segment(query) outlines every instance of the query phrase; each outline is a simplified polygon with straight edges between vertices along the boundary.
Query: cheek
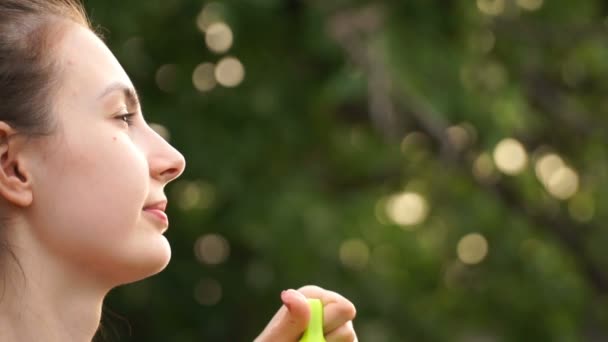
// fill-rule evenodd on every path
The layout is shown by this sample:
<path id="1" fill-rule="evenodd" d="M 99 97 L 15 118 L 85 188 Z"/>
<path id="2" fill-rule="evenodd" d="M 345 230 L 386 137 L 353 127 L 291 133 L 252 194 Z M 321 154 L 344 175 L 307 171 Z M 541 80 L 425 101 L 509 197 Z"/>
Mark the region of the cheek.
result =
<path id="1" fill-rule="evenodd" d="M 134 217 L 139 214 L 147 195 L 149 180 L 149 173 L 147 163 L 144 157 L 134 144 L 126 136 L 120 137 L 113 136 L 111 140 L 100 138 L 98 143 L 93 142 L 86 144 L 73 145 L 62 166 L 58 165 L 56 177 L 60 179 L 61 186 L 56 185 L 57 191 L 64 192 L 72 206 L 79 207 L 81 211 L 102 221 L 117 219 L 121 217 Z"/>
<path id="2" fill-rule="evenodd" d="M 119 254 L 121 249 L 125 249 L 136 233 L 136 225 L 148 193 L 149 173 L 146 160 L 140 151 L 126 135 L 104 135 L 92 133 L 87 139 L 66 140 L 45 163 L 44 173 L 39 175 L 41 186 L 35 189 L 33 208 L 41 237 L 59 253 L 67 254 L 69 258 L 82 258 L 84 254 L 88 258 L 112 258 L 112 254 Z"/>

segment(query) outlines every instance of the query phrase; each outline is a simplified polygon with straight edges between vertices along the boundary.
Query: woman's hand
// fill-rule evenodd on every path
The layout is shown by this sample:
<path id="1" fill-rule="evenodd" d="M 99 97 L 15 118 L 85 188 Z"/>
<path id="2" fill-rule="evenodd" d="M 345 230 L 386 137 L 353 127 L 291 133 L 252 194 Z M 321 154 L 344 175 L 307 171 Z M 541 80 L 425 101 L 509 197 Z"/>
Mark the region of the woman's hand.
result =
<path id="1" fill-rule="evenodd" d="M 310 316 L 310 310 L 307 298 L 317 298 L 322 301 L 324 308 L 323 316 L 324 334 L 327 342 L 358 342 L 352 323 L 356 313 L 354 305 L 348 300 L 337 293 L 314 286 L 305 286 L 297 290 L 290 289 L 282 292 L 281 299 L 284 304 L 278 311 L 261 334 L 254 342 L 297 342 L 307 327 Z"/>

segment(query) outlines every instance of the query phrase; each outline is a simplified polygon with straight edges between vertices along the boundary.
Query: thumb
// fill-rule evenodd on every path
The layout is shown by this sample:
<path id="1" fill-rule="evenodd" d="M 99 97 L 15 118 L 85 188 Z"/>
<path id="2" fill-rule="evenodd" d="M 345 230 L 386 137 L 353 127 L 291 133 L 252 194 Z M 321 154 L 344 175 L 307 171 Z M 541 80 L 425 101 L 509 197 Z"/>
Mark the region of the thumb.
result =
<path id="1" fill-rule="evenodd" d="M 273 318 L 266 328 L 255 342 L 264 342 L 268 341 L 277 342 L 293 342 L 298 340 L 303 333 L 307 326 L 310 318 L 310 310 L 308 302 L 305 296 L 296 290 L 291 289 L 281 292 L 281 299 L 284 304 Z"/>

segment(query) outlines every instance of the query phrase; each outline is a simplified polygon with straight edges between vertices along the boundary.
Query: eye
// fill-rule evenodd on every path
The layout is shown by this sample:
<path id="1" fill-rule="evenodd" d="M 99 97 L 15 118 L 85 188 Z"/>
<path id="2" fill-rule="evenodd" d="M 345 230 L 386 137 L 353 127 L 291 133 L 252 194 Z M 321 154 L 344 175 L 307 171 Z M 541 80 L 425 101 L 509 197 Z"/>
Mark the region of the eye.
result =
<path id="1" fill-rule="evenodd" d="M 128 126 L 132 126 L 133 122 L 133 118 L 135 114 L 136 113 L 127 113 L 125 114 L 119 115 L 116 117 L 117 119 L 125 122 Z"/>

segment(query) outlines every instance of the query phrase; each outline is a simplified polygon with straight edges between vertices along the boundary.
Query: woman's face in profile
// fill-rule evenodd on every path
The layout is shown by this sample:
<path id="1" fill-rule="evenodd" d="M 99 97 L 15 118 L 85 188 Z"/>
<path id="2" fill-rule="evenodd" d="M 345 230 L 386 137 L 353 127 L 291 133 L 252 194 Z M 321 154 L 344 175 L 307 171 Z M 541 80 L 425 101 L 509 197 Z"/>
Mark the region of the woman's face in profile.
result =
<path id="1" fill-rule="evenodd" d="M 151 204 L 161 210 L 166 199 L 163 189 L 167 183 L 181 174 L 185 165 L 183 156 L 152 130 L 144 120 L 130 80 L 116 59 L 102 41 L 87 29 L 74 24 L 67 24 L 67 28 L 52 56 L 58 63 L 56 75 L 59 87 L 55 91 L 52 110 L 58 128 L 53 135 L 43 138 L 29 150 L 33 183 L 33 203 L 28 209 L 31 226 L 44 244 L 42 250 L 58 255 L 73 264 L 75 272 L 86 272 L 98 279 L 116 284 L 134 281 L 158 272 L 167 264 L 170 258 L 170 247 L 163 234 L 168 224 L 158 210 L 151 210 Z M 127 112 L 135 115 L 126 117 Z"/>

